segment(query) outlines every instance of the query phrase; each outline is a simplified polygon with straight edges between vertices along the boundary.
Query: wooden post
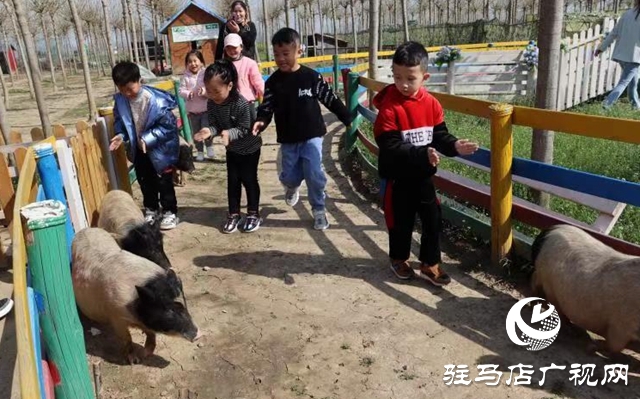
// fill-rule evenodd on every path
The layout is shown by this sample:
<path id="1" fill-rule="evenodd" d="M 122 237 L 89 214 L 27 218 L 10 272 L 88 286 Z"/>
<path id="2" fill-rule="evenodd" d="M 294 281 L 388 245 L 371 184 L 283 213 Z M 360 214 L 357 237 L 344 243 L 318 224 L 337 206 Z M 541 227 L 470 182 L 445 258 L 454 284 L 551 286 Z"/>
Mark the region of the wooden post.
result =
<path id="1" fill-rule="evenodd" d="M 186 104 L 183 98 L 179 94 L 179 83 L 174 80 L 174 90 L 179 110 L 180 117 L 182 121 L 183 131 L 183 137 L 188 143 L 193 144 L 192 133 L 191 128 L 188 117 L 188 114 L 186 110 Z"/>
<path id="2" fill-rule="evenodd" d="M 338 83 L 339 77 L 339 59 L 337 54 L 332 55 L 333 67 L 333 72 L 334 88 L 334 92 L 338 93 L 339 85 L 339 81 Z M 343 83 L 343 88 L 344 86 L 344 81 Z"/>
<path id="3" fill-rule="evenodd" d="M 535 93 L 536 89 L 538 72 L 537 67 L 532 67 L 534 68 L 529 69 L 527 73 L 527 84 L 526 93 L 527 97 L 534 99 L 535 97 Z"/>
<path id="4" fill-rule="evenodd" d="M 347 127 L 347 132 L 346 145 L 347 151 L 351 151 L 356 142 L 357 137 L 356 133 L 359 121 L 357 108 L 358 104 L 359 73 L 349 72 L 348 76 L 348 80 L 345 85 L 345 91 L 349 93 L 347 101 L 348 108 L 352 117 L 352 121 L 351 125 Z"/>
<path id="5" fill-rule="evenodd" d="M 54 155 L 53 146 L 49 143 L 34 145 L 34 150 L 37 163 L 37 167 L 38 171 L 44 191 L 46 199 L 59 201 L 63 204 L 67 203 L 63 187 L 63 180 Z M 74 232 L 68 212 L 65 212 L 66 216 L 65 226 L 66 230 L 66 239 L 69 257 L 71 253 L 71 243 L 74 237 Z"/>
<path id="6" fill-rule="evenodd" d="M 512 130 L 512 120 L 513 106 L 508 104 L 494 104 L 490 106 L 491 116 L 491 170 L 490 177 L 491 199 L 491 230 L 492 261 L 495 266 L 510 253 L 512 243 L 512 229 L 511 222 L 512 200 L 512 181 L 511 172 L 513 151 Z"/>
<path id="7" fill-rule="evenodd" d="M 446 89 L 448 94 L 454 95 L 455 93 L 455 61 L 452 61 L 447 64 L 446 85 Z"/>
<path id="8" fill-rule="evenodd" d="M 125 147 L 123 144 L 118 150 L 113 152 L 113 160 L 116 174 L 117 184 L 117 188 L 132 194 L 131 185 L 129 182 L 129 173 Z M 115 136 L 113 108 L 111 107 L 105 107 L 98 110 L 100 116 L 105 119 L 107 130 L 107 136 L 110 141 Z"/>
<path id="9" fill-rule="evenodd" d="M 56 398 L 66 399 L 85 398 L 94 398 L 86 355 L 83 330 L 77 312 L 71 277 L 71 272 L 65 236 L 66 208 L 60 201 L 51 200 L 31 204 L 21 208 L 21 214 L 25 231 L 27 251 L 30 269 L 33 277 L 33 288 L 43 296 L 44 310 L 40 316 L 40 320 L 46 347 L 50 358 L 56 366 L 62 382 L 55 387 Z"/>
<path id="10" fill-rule="evenodd" d="M 112 190 L 117 189 L 117 180 L 112 152 L 109 150 L 110 140 L 105 117 L 98 117 L 96 120 L 96 125 L 97 129 L 96 133 L 99 150 L 103 157 L 103 164 L 105 167 L 108 178 L 108 190 Z"/>

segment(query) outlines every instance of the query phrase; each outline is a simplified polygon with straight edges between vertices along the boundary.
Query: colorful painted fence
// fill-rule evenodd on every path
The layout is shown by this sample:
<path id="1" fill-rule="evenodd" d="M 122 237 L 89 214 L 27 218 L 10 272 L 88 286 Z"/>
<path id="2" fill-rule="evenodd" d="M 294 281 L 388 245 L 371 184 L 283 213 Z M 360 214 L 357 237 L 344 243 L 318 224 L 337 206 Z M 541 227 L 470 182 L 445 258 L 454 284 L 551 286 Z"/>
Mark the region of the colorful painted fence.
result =
<path id="1" fill-rule="evenodd" d="M 640 246 L 607 235 L 627 205 L 640 206 L 640 184 L 606 177 L 514 157 L 512 150 L 512 126 L 517 125 L 629 143 L 640 144 L 640 137 L 635 132 L 640 131 L 640 121 L 627 120 L 592 116 L 565 112 L 556 112 L 455 96 L 442 93 L 432 93 L 446 109 L 491 120 L 491 151 L 482 148 L 475 155 L 453 158 L 459 162 L 489 172 L 491 176 L 490 187 L 442 169 L 437 174 L 434 179 L 438 190 L 447 196 L 441 196 L 444 216 L 453 222 L 471 227 L 474 232 L 491 240 L 493 262 L 499 262 L 510 254 L 513 248 L 522 256 L 528 256 L 531 238 L 513 233 L 512 224 L 513 219 L 540 229 L 562 223 L 569 223 L 580 227 L 608 245 L 622 252 L 640 256 Z M 355 144 L 358 140 L 367 151 L 376 156 L 378 150 L 374 142 L 357 128 L 364 118 L 374 123 L 377 114 L 358 101 L 363 90 L 380 91 L 387 83 L 375 81 L 346 70 L 342 74 L 348 83 L 346 91 L 350 109 L 356 120 L 347 131 L 347 145 L 349 150 L 357 153 L 363 166 L 372 176 L 377 176 L 377 169 Z M 559 196 L 590 207 L 598 211 L 600 215 L 594 224 L 587 225 L 512 195 L 513 182 L 518 182 L 533 188 Z M 456 198 L 490 212 L 491 223 L 484 222 L 470 209 L 455 201 Z"/>

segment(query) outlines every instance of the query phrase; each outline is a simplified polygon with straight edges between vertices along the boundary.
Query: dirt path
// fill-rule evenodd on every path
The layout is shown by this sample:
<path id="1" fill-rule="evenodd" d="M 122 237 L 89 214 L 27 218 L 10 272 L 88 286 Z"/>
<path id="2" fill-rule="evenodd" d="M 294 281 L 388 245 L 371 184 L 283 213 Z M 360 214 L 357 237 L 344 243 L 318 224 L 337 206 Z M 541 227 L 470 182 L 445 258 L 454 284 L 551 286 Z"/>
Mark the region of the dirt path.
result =
<path id="1" fill-rule="evenodd" d="M 257 233 L 225 235 L 220 232 L 226 213 L 225 164 L 207 162 L 178 194 L 182 224 L 165 238 L 169 256 L 183 280 L 191 312 L 206 336 L 196 345 L 177 338 L 160 336 L 155 356 L 142 365 L 122 365 L 109 331 L 92 338 L 87 332 L 88 350 L 94 359 L 102 359 L 103 398 L 177 398 L 180 390 L 189 389 L 200 398 L 345 398 L 538 398 L 561 397 L 584 398 L 631 398 L 639 395 L 637 374 L 629 376 L 629 386 L 613 383 L 598 387 L 574 386 L 568 371 L 572 363 L 596 363 L 596 375 L 602 380 L 603 365 L 616 362 L 584 354 L 584 344 L 564 332 L 550 348 L 533 354 L 510 343 L 503 323 L 510 307 L 516 302 L 516 292 L 497 289 L 486 276 L 468 271 L 485 255 L 468 249 L 463 255 L 445 256 L 445 266 L 455 281 L 445 289 L 435 289 L 420 281 L 401 283 L 393 277 L 386 264 L 387 241 L 381 211 L 356 193 L 338 163 L 338 144 L 342 127 L 329 115 L 330 130 L 325 143 L 325 164 L 330 180 L 327 189 L 331 228 L 325 232 L 314 231 L 305 189 L 300 202 L 292 209 L 284 204 L 282 190 L 277 179 L 277 147 L 273 130 L 266 132 L 260 171 L 264 225 Z M 481 382 L 448 386 L 443 380 L 446 364 L 469 365 L 471 380 L 478 376 L 477 364 L 498 364 L 503 374 L 498 387 L 490 387 Z M 531 385 L 508 386 L 509 367 L 521 363 L 536 367 Z M 542 387 L 540 368 L 552 364 L 567 365 L 566 371 L 550 371 Z M 458 252 L 450 242 L 445 246 L 447 255 Z M 626 356 L 636 373 L 639 369 L 636 361 Z M 136 333 L 133 339 L 142 344 L 143 335 Z"/>

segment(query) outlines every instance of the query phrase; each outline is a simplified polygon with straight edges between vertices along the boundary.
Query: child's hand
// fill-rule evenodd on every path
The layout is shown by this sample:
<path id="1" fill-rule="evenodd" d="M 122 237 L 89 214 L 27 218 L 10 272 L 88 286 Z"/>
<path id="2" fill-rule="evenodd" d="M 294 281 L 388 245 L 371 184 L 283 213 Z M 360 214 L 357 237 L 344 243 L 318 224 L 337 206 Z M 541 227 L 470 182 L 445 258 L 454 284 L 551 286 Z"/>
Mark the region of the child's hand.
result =
<path id="1" fill-rule="evenodd" d="M 256 121 L 258 122 L 255 122 L 253 127 L 252 134 L 255 136 L 262 130 L 264 126 L 264 122 L 260 121 Z"/>
<path id="2" fill-rule="evenodd" d="M 138 142 L 140 150 L 145 154 L 146 154 L 146 142 L 145 144 L 144 140 L 140 139 Z"/>
<path id="3" fill-rule="evenodd" d="M 428 155 L 430 164 L 435 167 L 439 164 L 440 158 L 437 152 L 433 147 L 429 147 L 428 150 Z"/>
<path id="4" fill-rule="evenodd" d="M 211 136 L 211 132 L 209 128 L 202 128 L 201 130 L 197 132 L 194 136 L 194 140 L 199 142 L 203 141 Z"/>
<path id="5" fill-rule="evenodd" d="M 188 101 L 189 100 L 193 99 L 194 95 L 193 91 L 190 91 L 187 97 Z"/>
<path id="6" fill-rule="evenodd" d="M 221 133 L 222 144 L 226 147 L 229 145 L 229 134 L 227 130 L 223 130 Z"/>
<path id="7" fill-rule="evenodd" d="M 603 52 L 599 49 L 596 49 L 594 53 L 594 56 L 597 57 Z"/>
<path id="8" fill-rule="evenodd" d="M 479 149 L 478 143 L 472 142 L 469 140 L 465 139 L 461 139 L 455 142 L 455 148 L 460 155 L 470 155 L 477 151 L 478 147 Z"/>
<path id="9" fill-rule="evenodd" d="M 201 87 L 198 92 L 198 95 L 201 96 L 205 96 L 206 94 L 206 89 L 205 87 Z"/>
<path id="10" fill-rule="evenodd" d="M 120 147 L 123 142 L 123 137 L 119 134 L 118 134 L 111 139 L 111 142 L 109 148 L 110 151 L 114 151 L 116 150 Z"/>

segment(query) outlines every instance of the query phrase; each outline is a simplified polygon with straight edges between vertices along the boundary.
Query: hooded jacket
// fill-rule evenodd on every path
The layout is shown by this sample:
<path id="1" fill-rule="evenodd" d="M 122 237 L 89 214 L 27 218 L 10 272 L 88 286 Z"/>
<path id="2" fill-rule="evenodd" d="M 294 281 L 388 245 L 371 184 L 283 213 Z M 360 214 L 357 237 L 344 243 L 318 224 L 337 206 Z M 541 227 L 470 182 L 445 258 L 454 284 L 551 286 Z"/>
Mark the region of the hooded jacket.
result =
<path id="1" fill-rule="evenodd" d="M 175 98 L 168 92 L 149 86 L 142 86 L 141 90 L 148 90 L 152 95 L 149 103 L 146 123 L 143 132 L 136 132 L 129 101 L 124 95 L 117 92 L 114 96 L 115 103 L 114 110 L 114 125 L 115 133 L 123 135 L 124 141 L 129 142 L 129 157 L 134 163 L 138 145 L 138 137 L 145 142 L 147 153 L 157 173 L 160 174 L 170 167 L 174 166 L 178 160 L 179 148 L 179 137 L 176 118 L 172 111 L 177 105 Z"/>
<path id="2" fill-rule="evenodd" d="M 374 97 L 373 103 L 378 109 L 378 114 L 374 126 L 374 133 L 376 142 L 379 148 L 378 165 L 378 170 L 380 178 L 409 182 L 418 182 L 430 179 L 438 169 L 429 163 L 428 150 L 431 146 L 444 155 L 451 157 L 459 155 L 455 147 L 457 138 L 449 133 L 444 120 L 444 112 L 440 103 L 423 87 L 412 97 L 405 96 L 393 84 L 387 86 Z"/>

